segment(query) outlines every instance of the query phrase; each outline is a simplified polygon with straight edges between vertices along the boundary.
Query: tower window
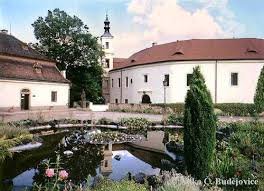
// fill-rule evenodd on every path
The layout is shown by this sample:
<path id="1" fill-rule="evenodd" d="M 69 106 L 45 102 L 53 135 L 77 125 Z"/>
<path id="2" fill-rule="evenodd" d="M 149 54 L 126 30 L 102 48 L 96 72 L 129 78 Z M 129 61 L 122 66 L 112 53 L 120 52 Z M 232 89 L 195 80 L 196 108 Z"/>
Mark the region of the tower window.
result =
<path id="1" fill-rule="evenodd" d="M 105 47 L 107 49 L 109 49 L 109 42 L 106 42 Z"/>
<path id="2" fill-rule="evenodd" d="M 112 89 L 114 86 L 114 79 L 112 79 Z"/>
<path id="3" fill-rule="evenodd" d="M 238 84 L 238 73 L 231 73 L 231 85 L 233 86 L 237 86 Z"/>
<path id="4" fill-rule="evenodd" d="M 109 68 L 110 66 L 110 60 L 109 59 L 105 59 L 105 68 Z"/>
<path id="5" fill-rule="evenodd" d="M 187 74 L 187 86 L 190 86 L 192 78 L 192 75 L 194 74 Z"/>
<path id="6" fill-rule="evenodd" d="M 125 99 L 125 103 L 128 104 L 128 99 Z"/>
<path id="7" fill-rule="evenodd" d="M 144 82 L 147 83 L 148 81 L 148 75 L 144 75 Z"/>
<path id="8" fill-rule="evenodd" d="M 130 81 L 131 85 L 133 83 L 133 79 L 131 77 Z"/>
<path id="9" fill-rule="evenodd" d="M 115 103 L 117 104 L 118 103 L 118 99 L 115 99 Z"/>

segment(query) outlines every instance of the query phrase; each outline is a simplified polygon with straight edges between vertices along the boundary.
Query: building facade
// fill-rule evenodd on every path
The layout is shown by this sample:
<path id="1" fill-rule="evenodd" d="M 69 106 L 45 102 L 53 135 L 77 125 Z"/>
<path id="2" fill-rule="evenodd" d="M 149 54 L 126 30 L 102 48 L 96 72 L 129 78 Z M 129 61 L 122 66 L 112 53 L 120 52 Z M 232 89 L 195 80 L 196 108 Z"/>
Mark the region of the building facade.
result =
<path id="1" fill-rule="evenodd" d="M 199 39 L 179 41 L 160 45 L 154 45 L 151 47 L 140 51 L 127 58 L 115 63 L 114 58 L 114 68 L 109 72 L 110 82 L 110 103 L 183 103 L 187 92 L 192 75 L 193 68 L 199 65 L 204 76 L 207 86 L 210 91 L 214 103 L 253 103 L 255 91 L 259 75 L 264 64 L 264 39 L 243 38 L 245 39 Z"/>
<path id="2" fill-rule="evenodd" d="M 55 62 L 50 60 L 13 36 L 8 34 L 4 29 L 0 34 L 0 111 L 9 111 L 30 110 L 43 109 L 64 108 L 68 108 L 70 83 L 58 69 Z"/>

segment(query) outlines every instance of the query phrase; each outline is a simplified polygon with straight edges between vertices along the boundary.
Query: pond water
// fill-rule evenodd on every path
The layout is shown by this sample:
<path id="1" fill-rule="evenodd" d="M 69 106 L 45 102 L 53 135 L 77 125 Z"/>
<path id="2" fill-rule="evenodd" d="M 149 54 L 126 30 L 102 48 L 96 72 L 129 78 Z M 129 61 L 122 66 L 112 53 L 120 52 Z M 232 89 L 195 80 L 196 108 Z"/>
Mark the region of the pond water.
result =
<path id="1" fill-rule="evenodd" d="M 59 154 L 61 158 L 61 167 L 69 172 L 69 177 L 74 183 L 78 183 L 82 182 L 90 175 L 94 177 L 100 174 L 114 180 L 120 180 L 126 177 L 129 171 L 133 176 L 141 172 L 147 175 L 154 175 L 159 174 L 161 170 L 168 170 L 172 166 L 178 164 L 176 159 L 183 158 L 179 156 L 176 157 L 166 151 L 165 142 L 165 133 L 162 131 L 154 131 L 152 132 L 148 132 L 146 140 L 139 143 L 131 144 L 97 145 L 88 144 L 82 145 L 74 145 L 75 149 L 71 148 L 66 148 L 72 150 L 74 154 L 71 156 L 67 156 L 62 153 L 66 150 L 62 146 L 64 138 L 69 133 L 62 133 L 53 135 L 43 136 L 43 146 L 37 149 L 29 151 L 25 151 L 21 153 L 15 154 L 13 158 L 6 161 L 0 166 L 0 191 L 18 191 L 23 190 L 27 187 L 31 187 L 34 182 L 40 183 L 44 181 L 45 177 L 44 178 L 45 167 L 44 163 L 49 159 L 50 163 L 55 163 L 57 154 Z"/>

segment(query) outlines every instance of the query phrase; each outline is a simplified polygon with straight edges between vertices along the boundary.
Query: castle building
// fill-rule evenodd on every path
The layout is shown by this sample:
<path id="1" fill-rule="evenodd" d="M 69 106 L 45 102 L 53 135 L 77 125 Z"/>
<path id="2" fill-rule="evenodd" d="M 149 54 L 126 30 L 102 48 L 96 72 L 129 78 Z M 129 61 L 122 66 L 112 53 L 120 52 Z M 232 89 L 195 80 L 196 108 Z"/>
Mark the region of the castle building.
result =
<path id="1" fill-rule="evenodd" d="M 105 21 L 105 32 L 101 37 L 101 41 L 105 56 L 102 60 L 102 64 L 104 69 L 103 84 L 103 93 L 106 103 L 183 103 L 190 83 L 194 66 L 199 66 L 204 77 L 214 103 L 253 103 L 255 91 L 260 73 L 264 63 L 264 39 L 248 38 L 218 39 L 198 39 L 184 40 L 163 44 L 152 43 L 150 47 L 139 51 L 135 53 L 128 58 L 114 58 L 113 41 L 113 37 L 110 32 L 110 22 L 107 15 Z"/>
<path id="2" fill-rule="evenodd" d="M 193 68 L 199 65 L 207 86 L 211 94 L 214 103 L 253 103 L 255 91 L 260 73 L 264 63 L 264 39 L 246 38 L 232 39 L 195 39 L 178 41 L 159 45 L 154 44 L 150 47 L 135 53 L 126 59 L 114 59 L 113 68 L 109 71 L 110 85 L 110 103 L 183 103 L 192 77 Z"/>
<path id="3" fill-rule="evenodd" d="M 68 108 L 70 83 L 58 69 L 56 65 L 55 61 L 49 59 L 18 39 L 11 35 L 9 35 L 7 30 L 2 30 L 0 33 L 0 111 L 10 111 L 31 110 L 59 108 Z"/>

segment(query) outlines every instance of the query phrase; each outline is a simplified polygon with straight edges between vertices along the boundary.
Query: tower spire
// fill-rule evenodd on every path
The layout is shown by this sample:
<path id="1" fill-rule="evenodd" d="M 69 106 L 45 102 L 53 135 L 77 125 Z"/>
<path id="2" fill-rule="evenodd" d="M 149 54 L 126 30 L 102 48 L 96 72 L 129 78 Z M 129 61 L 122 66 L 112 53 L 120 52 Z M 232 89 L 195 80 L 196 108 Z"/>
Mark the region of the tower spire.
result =
<path id="1" fill-rule="evenodd" d="M 103 33 L 102 37 L 113 37 L 110 32 L 110 22 L 108 17 L 108 13 L 106 13 L 106 17 L 104 23 L 104 35 Z"/>

